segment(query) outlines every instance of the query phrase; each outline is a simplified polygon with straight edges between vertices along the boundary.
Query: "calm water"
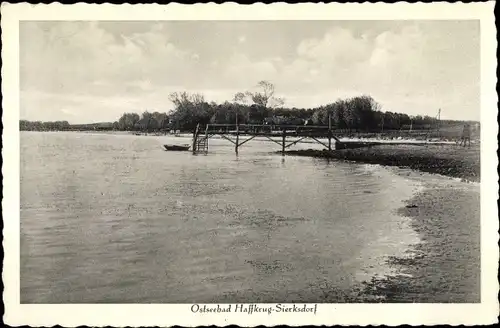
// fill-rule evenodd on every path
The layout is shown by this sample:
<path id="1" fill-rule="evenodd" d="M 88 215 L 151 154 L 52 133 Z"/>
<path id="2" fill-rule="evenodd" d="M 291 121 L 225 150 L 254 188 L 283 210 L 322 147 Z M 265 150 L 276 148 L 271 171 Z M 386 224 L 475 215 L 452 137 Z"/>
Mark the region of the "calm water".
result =
<path id="1" fill-rule="evenodd" d="M 326 292 L 339 294 L 339 300 L 361 281 L 374 275 L 391 273 L 385 264 L 386 256 L 401 254 L 416 238 L 405 220 L 394 213 L 418 186 L 380 167 L 297 157 L 282 157 L 268 152 L 280 149 L 277 144 L 253 141 L 243 145 L 237 157 L 229 141 L 211 140 L 209 154 L 193 156 L 190 152 L 164 152 L 160 146 L 165 142 L 189 143 L 189 139 L 178 138 L 74 133 L 45 133 L 23 132 L 21 136 L 21 302 L 26 303 L 91 303 L 246 302 L 321 302 Z"/>

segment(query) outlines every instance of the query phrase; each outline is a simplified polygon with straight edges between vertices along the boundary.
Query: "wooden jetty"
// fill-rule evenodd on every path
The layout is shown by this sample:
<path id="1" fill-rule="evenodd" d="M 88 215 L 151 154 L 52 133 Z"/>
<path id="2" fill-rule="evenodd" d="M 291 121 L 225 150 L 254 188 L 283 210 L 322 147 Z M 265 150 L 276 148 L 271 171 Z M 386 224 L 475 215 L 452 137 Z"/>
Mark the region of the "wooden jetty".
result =
<path id="1" fill-rule="evenodd" d="M 198 124 L 193 134 L 193 140 L 192 149 L 193 153 L 208 152 L 209 143 L 209 139 L 216 135 L 234 144 L 236 153 L 238 153 L 239 147 L 250 141 L 256 137 L 264 137 L 281 146 L 282 154 L 285 154 L 286 149 L 294 145 L 307 138 L 311 139 L 324 146 L 331 151 L 332 149 L 332 139 L 337 143 L 341 143 L 339 139 L 334 135 L 330 124 L 326 126 L 290 125 L 267 125 L 239 124 L 207 124 L 204 129 Z M 289 137 L 297 138 L 293 141 L 286 141 Z M 328 139 L 327 143 L 318 139 Z M 230 138 L 231 135 L 236 138 Z"/>

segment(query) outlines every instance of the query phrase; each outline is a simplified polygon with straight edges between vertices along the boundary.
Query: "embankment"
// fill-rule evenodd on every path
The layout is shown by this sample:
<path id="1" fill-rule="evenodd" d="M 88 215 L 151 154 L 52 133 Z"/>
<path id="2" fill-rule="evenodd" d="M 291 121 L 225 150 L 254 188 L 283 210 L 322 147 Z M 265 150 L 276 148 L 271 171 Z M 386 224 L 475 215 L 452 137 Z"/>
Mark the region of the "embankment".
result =
<path id="1" fill-rule="evenodd" d="M 440 145 L 424 144 L 420 145 L 402 144 L 375 144 L 363 147 L 348 149 L 341 149 L 333 151 L 306 149 L 308 150 L 297 150 L 287 151 L 285 155 L 304 156 L 352 161 L 370 164 L 376 164 L 409 168 L 423 172 L 434 173 L 476 182 L 480 182 L 480 150 L 478 145 L 474 145 L 469 148 L 456 145 Z"/>

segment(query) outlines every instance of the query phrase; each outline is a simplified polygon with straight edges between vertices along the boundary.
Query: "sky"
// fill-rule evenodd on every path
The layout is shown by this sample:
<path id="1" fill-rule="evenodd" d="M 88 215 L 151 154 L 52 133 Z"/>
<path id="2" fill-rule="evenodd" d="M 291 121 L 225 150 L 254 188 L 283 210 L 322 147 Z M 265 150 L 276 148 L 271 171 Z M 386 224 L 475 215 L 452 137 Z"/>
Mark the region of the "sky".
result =
<path id="1" fill-rule="evenodd" d="M 338 99 L 361 95 L 370 95 L 387 111 L 436 116 L 439 108 L 443 119 L 480 120 L 480 38 L 479 21 L 465 21 L 24 21 L 20 23 L 20 119 L 45 121 L 66 120 L 72 123 L 86 123 L 118 120 L 122 113 L 150 111 L 168 112 L 174 108 L 167 98 L 171 92 L 184 91 L 203 94 L 207 101 L 223 102 L 232 99 L 237 91 L 255 90 L 258 81 L 267 80 L 275 85 L 276 95 L 284 98 L 286 107 L 310 108 L 331 103 Z"/>

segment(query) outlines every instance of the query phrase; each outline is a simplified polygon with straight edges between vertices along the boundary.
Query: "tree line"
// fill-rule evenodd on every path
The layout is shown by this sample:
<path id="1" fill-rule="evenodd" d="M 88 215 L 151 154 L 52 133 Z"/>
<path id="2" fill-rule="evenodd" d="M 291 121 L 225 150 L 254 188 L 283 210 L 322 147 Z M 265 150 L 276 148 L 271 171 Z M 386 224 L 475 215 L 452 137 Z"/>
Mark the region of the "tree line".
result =
<path id="1" fill-rule="evenodd" d="M 70 124 L 66 121 L 60 121 L 48 122 L 36 121 L 20 120 L 20 130 L 23 131 L 62 131 L 70 129 Z"/>
<path id="2" fill-rule="evenodd" d="M 165 113 L 145 111 L 140 115 L 136 113 L 125 113 L 115 122 L 84 125 L 70 125 L 67 121 L 47 122 L 32 122 L 24 120 L 20 121 L 20 129 L 41 131 L 87 129 L 96 129 L 126 131 L 163 132 L 172 130 L 193 131 L 197 124 L 236 124 L 303 125 L 317 125 L 326 126 L 330 124 L 334 129 L 352 132 L 382 132 L 388 130 L 428 130 L 449 125 L 455 125 L 461 121 L 439 120 L 435 117 L 425 116 L 411 116 L 402 113 L 388 112 L 381 112 L 381 105 L 370 96 L 366 95 L 337 100 L 329 104 L 314 108 L 295 108 L 284 107 L 285 99 L 275 96 L 275 87 L 271 82 L 262 81 L 257 84 L 257 91 L 236 92 L 232 100 L 219 104 L 212 102 L 207 102 L 202 94 L 183 92 L 170 94 L 169 99 L 175 107 L 169 114 Z"/>
<path id="3" fill-rule="evenodd" d="M 326 126 L 331 124 L 332 128 L 352 132 L 382 132 L 386 130 L 426 130 L 435 129 L 449 125 L 455 125 L 461 121 L 440 120 L 436 117 L 424 116 L 409 116 L 408 114 L 382 111 L 381 105 L 370 96 L 364 95 L 343 99 L 339 99 L 332 103 L 314 108 L 296 108 L 284 107 L 284 99 L 275 96 L 275 90 L 274 85 L 266 81 L 262 81 L 257 84 L 258 91 L 251 92 L 249 91 L 236 93 L 233 99 L 220 104 L 206 102 L 201 94 L 191 94 L 184 92 L 171 94 L 170 99 L 176 108 L 169 115 L 173 127 L 178 130 L 189 131 L 193 130 L 198 123 L 202 125 L 211 124 L 261 124 L 284 125 L 301 125 L 305 124 Z"/>

